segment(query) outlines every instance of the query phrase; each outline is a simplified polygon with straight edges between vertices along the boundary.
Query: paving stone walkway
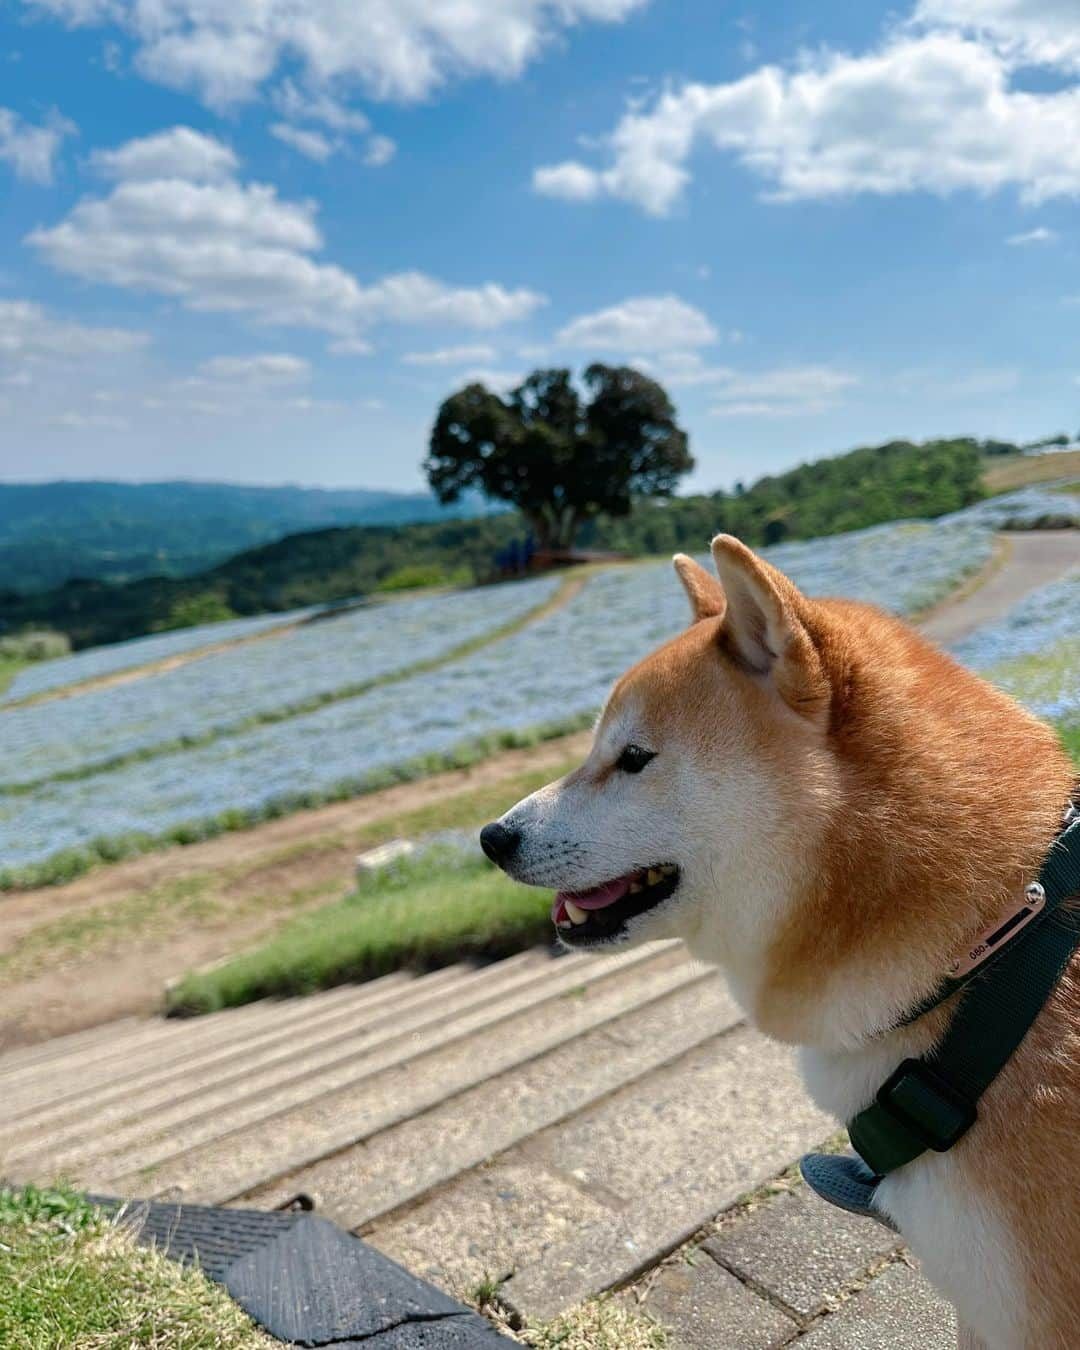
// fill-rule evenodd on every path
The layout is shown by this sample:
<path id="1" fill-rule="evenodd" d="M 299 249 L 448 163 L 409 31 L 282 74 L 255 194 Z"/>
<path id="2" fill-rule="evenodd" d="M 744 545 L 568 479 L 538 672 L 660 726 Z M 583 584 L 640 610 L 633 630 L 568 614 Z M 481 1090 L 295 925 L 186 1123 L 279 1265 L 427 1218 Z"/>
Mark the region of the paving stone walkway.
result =
<path id="1" fill-rule="evenodd" d="M 850 1215 L 825 1204 L 798 1180 L 788 1177 L 778 1184 L 777 1193 L 718 1218 L 709 1233 L 684 1246 L 619 1297 L 669 1330 L 671 1350 L 767 1350 L 796 1344 L 809 1350 L 956 1350 L 956 1319 L 953 1310 L 929 1285 L 895 1233 L 874 1221 Z"/>

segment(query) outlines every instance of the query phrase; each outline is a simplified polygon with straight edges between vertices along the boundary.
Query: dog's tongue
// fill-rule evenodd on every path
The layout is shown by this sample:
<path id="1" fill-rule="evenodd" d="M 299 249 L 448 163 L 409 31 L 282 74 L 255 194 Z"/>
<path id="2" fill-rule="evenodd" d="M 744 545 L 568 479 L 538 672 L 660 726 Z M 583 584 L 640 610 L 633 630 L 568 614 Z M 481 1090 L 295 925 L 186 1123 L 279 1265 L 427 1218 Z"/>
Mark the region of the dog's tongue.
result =
<path id="1" fill-rule="evenodd" d="M 614 904 L 626 894 L 630 883 L 630 876 L 623 876 L 594 889 L 578 893 L 560 892 L 556 899 L 558 901 L 572 900 L 582 910 L 598 910 Z"/>

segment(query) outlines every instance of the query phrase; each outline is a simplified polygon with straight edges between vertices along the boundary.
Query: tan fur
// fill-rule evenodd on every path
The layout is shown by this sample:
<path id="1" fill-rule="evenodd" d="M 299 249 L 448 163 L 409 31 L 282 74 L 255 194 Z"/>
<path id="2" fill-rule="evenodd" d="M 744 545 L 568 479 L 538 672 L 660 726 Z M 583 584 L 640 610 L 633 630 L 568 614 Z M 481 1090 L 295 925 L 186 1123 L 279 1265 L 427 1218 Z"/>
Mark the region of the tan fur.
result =
<path id="1" fill-rule="evenodd" d="M 895 1017 L 936 987 L 953 953 L 997 917 L 1035 873 L 1057 829 L 1074 777 L 1053 732 L 896 619 L 853 601 L 811 600 L 737 541 L 721 535 L 713 544 L 720 582 L 686 557 L 675 560 L 696 620 L 687 631 L 644 659 L 617 683 L 598 727 L 594 754 L 572 780 L 601 800 L 613 770 L 609 728 L 633 720 L 661 747 L 674 747 L 707 783 L 750 766 L 768 782 L 770 843 L 778 857 L 775 894 L 716 896 L 730 924 L 759 929 L 760 953 L 744 959 L 749 1011 L 765 1032 L 829 1057 L 879 1045 L 884 1064 L 927 1049 L 949 1016 L 947 1007 L 902 1031 L 882 1034 Z M 1057 1350 L 1080 1346 L 1080 969 L 1074 964 L 1021 1046 L 982 1100 L 978 1125 L 942 1161 L 953 1184 L 1008 1235 L 1024 1287 L 1022 1345 Z M 647 936 L 682 935 L 698 952 L 707 918 L 673 903 Z M 641 788 L 677 801 L 670 777 Z M 547 802 L 567 785 L 561 783 L 536 796 Z M 699 830 L 721 829 L 705 812 Z"/>

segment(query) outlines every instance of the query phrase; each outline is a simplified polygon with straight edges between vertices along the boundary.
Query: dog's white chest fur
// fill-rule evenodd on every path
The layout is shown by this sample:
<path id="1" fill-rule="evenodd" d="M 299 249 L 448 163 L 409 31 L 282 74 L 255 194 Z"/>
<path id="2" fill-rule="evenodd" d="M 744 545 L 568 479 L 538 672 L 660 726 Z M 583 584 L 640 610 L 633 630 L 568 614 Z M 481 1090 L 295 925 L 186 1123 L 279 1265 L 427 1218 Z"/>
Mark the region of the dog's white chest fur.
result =
<path id="1" fill-rule="evenodd" d="M 975 1199 L 950 1154 L 928 1154 L 885 1178 L 878 1190 L 877 1201 L 898 1226 L 904 1238 L 922 1264 L 925 1275 L 956 1308 L 962 1323 L 980 1336 L 991 1350 L 1022 1350 L 1025 1316 L 1023 1292 L 1012 1235 L 984 1202 Z M 806 1047 L 801 1053 L 803 1073 L 810 1094 L 821 1107 L 846 1120 L 862 1106 L 895 1067 L 893 1050 L 878 1046 L 855 1052 L 826 1052 Z"/>

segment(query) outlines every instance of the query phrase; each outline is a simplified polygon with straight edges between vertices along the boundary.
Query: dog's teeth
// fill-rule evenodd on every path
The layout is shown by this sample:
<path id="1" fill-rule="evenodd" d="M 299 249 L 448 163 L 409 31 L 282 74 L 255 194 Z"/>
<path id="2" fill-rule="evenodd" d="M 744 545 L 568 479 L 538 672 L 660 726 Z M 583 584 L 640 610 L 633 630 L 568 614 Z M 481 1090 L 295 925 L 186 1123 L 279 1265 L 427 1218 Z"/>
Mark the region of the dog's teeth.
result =
<path id="1" fill-rule="evenodd" d="M 575 925 L 579 925 L 585 923 L 588 917 L 587 912 L 582 909 L 570 900 L 565 900 L 564 905 L 566 913 Z"/>
<path id="2" fill-rule="evenodd" d="M 636 894 L 641 892 L 643 888 L 641 882 L 635 881 L 631 882 L 628 889 L 630 894 Z"/>
<path id="3" fill-rule="evenodd" d="M 569 930 L 574 926 L 572 922 L 568 920 L 562 920 L 556 925 L 560 929 Z"/>
<path id="4" fill-rule="evenodd" d="M 673 864 L 669 864 L 664 866 L 659 870 L 666 876 L 672 876 L 678 871 L 677 866 Z"/>
<path id="5" fill-rule="evenodd" d="M 649 886 L 656 886 L 663 878 L 662 872 L 658 869 L 653 868 L 648 870 L 647 875 L 647 882 Z"/>

